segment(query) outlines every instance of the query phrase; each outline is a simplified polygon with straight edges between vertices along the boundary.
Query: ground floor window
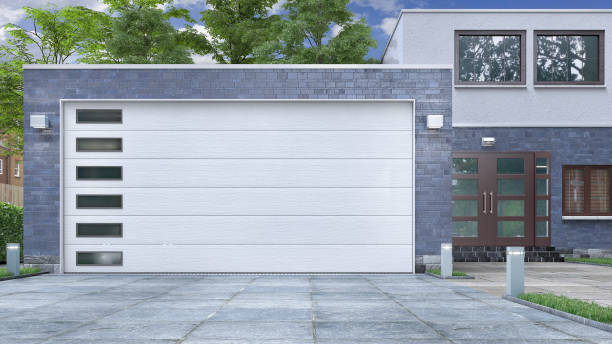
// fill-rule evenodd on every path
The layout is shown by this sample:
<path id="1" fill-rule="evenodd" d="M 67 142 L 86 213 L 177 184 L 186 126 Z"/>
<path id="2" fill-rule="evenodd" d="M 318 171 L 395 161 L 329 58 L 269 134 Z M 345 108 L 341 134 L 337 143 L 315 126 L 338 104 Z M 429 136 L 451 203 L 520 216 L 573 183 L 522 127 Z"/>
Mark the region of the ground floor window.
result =
<path id="1" fill-rule="evenodd" d="M 602 165 L 569 165 L 563 167 L 563 215 L 569 216 L 574 215 L 591 216 L 612 215 L 611 197 L 612 189 L 612 184 L 611 180 L 612 172 L 612 166 Z"/>

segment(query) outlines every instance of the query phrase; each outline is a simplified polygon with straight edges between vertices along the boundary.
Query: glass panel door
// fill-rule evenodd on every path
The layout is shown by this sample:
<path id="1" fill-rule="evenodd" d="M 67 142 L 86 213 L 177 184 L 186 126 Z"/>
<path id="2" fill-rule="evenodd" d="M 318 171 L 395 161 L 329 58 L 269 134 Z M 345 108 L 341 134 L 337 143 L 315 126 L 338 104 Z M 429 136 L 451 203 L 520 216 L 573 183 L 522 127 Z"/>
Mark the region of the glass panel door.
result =
<path id="1" fill-rule="evenodd" d="M 548 153 L 487 152 L 487 153 L 453 153 L 452 203 L 453 243 L 458 246 L 505 246 L 509 245 L 526 246 L 540 245 L 545 246 L 550 245 L 550 165 Z"/>

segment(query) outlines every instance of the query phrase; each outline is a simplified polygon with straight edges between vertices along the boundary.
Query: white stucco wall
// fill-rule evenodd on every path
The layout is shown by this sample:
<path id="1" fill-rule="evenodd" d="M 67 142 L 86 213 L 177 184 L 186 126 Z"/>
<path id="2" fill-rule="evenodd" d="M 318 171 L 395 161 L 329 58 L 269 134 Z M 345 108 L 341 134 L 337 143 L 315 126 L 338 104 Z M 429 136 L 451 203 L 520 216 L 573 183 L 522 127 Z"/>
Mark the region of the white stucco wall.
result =
<path id="1" fill-rule="evenodd" d="M 404 34 L 405 28 L 403 24 L 404 21 L 403 16 L 400 16 L 396 25 L 395 30 L 391 36 L 389 41 L 384 55 L 382 61 L 383 64 L 399 64 L 403 63 L 405 53 Z"/>
<path id="2" fill-rule="evenodd" d="M 612 10 L 512 10 L 508 11 L 490 10 L 403 10 L 399 23 L 387 49 L 382 63 L 421 64 L 454 64 L 454 30 L 526 30 L 526 86 L 476 87 L 453 86 L 453 126 L 464 127 L 612 127 L 612 94 L 607 86 L 534 86 L 533 48 L 534 30 L 605 30 L 605 74 L 607 79 L 612 78 L 612 33 L 607 32 L 612 24 Z M 398 53 L 396 47 L 402 47 L 396 40 L 403 41 L 403 53 Z"/>

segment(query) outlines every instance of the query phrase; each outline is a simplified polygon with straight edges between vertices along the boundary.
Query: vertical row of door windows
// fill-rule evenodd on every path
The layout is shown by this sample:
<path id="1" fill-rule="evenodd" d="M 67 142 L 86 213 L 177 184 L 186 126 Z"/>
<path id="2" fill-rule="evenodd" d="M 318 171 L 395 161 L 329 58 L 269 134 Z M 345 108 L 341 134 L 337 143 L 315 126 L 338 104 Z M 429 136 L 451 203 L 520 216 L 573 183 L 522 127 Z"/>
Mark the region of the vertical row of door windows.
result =
<path id="1" fill-rule="evenodd" d="M 123 196 L 119 194 L 78 194 L 76 198 L 76 209 L 121 209 L 123 205 Z M 123 238 L 123 223 L 76 223 L 76 236 L 90 238 Z M 123 166 L 76 166 L 76 179 L 87 181 L 97 180 L 102 181 L 123 181 Z M 84 266 L 121 266 L 123 262 L 123 252 L 117 251 L 78 251 L 76 255 L 76 264 Z M 123 152 L 122 138 L 112 137 L 106 138 L 89 137 L 85 138 L 76 138 L 76 152 Z M 76 113 L 76 123 L 81 124 L 122 124 L 122 111 L 105 109 L 78 109 Z"/>

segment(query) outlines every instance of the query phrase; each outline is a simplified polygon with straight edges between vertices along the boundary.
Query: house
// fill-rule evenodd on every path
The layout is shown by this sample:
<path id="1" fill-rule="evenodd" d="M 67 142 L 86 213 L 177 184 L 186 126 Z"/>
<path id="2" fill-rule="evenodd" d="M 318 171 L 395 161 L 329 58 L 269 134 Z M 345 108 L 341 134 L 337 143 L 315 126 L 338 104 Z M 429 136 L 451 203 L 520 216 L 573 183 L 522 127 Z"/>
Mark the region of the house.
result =
<path id="1" fill-rule="evenodd" d="M 380 65 L 24 65 L 25 155 L 28 168 L 25 174 L 24 243 L 25 263 L 44 265 L 61 272 L 414 272 L 439 261 L 440 244 L 453 241 L 458 259 L 499 259 L 504 246 L 528 246 L 532 259 L 556 259 L 561 249 L 603 253 L 612 246 L 610 191 L 612 122 L 607 111 L 612 100 L 605 85 L 605 31 L 612 20 L 610 11 L 416 11 L 403 11 Z M 566 48 L 565 54 L 554 51 L 531 57 L 540 44 Z M 578 56 L 570 67 L 563 67 L 564 55 Z"/>
<path id="2" fill-rule="evenodd" d="M 23 187 L 23 156 L 14 154 L 12 151 L 12 138 L 8 136 L 0 137 L 0 184 L 8 184 Z"/>

